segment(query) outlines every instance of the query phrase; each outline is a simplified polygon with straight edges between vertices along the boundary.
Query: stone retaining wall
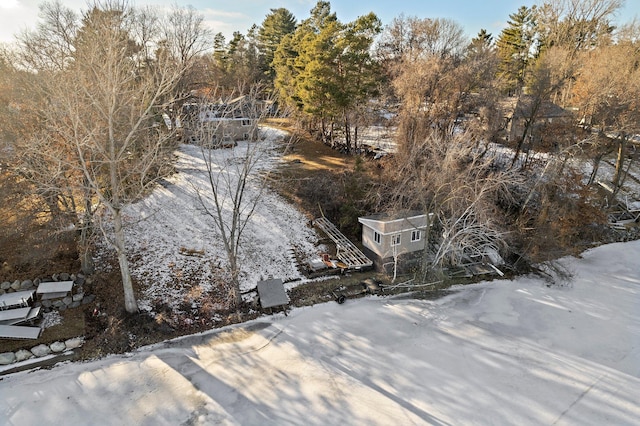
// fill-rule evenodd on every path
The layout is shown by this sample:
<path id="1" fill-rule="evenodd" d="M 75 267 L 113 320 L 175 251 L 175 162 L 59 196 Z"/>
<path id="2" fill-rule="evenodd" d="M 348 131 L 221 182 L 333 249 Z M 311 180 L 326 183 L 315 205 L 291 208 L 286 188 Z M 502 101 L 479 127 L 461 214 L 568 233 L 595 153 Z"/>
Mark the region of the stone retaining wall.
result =
<path id="1" fill-rule="evenodd" d="M 34 307 L 40 306 L 43 312 L 61 311 L 90 303 L 95 299 L 95 295 L 90 294 L 91 282 L 91 277 L 86 277 L 82 274 L 72 274 L 62 273 L 55 274 L 49 278 L 37 278 L 33 280 L 17 280 L 13 282 L 0 282 L 0 294 L 29 290 L 36 290 L 39 285 L 44 282 L 73 281 L 74 283 L 71 292 L 62 298 L 43 300 L 35 299 Z M 21 349 L 15 352 L 0 353 L 0 366 L 7 365 L 50 355 L 61 354 L 67 351 L 78 348 L 84 343 L 84 337 L 77 337 L 61 342 L 54 342 L 50 344 L 40 344 L 29 349 Z"/>
<path id="2" fill-rule="evenodd" d="M 84 304 L 90 303 L 95 299 L 95 295 L 90 294 L 89 290 L 91 286 L 91 277 L 86 277 L 82 274 L 72 274 L 63 273 L 55 274 L 49 278 L 28 280 L 9 282 L 7 281 L 0 283 L 0 294 L 37 289 L 40 283 L 46 282 L 69 281 L 73 281 L 74 284 L 70 294 L 62 298 L 42 300 L 36 300 L 34 307 L 41 306 L 43 312 L 50 312 L 53 310 L 61 311 L 68 308 L 74 308 Z"/>
<path id="3" fill-rule="evenodd" d="M 15 352 L 10 352 L 0 353 L 0 366 L 7 365 L 24 361 L 34 358 L 42 357 L 53 354 L 60 354 L 70 350 L 78 348 L 82 346 L 84 342 L 84 337 L 77 337 L 61 342 L 54 342 L 50 344 L 40 344 L 31 348 L 30 350 L 25 349 L 21 349 Z"/>

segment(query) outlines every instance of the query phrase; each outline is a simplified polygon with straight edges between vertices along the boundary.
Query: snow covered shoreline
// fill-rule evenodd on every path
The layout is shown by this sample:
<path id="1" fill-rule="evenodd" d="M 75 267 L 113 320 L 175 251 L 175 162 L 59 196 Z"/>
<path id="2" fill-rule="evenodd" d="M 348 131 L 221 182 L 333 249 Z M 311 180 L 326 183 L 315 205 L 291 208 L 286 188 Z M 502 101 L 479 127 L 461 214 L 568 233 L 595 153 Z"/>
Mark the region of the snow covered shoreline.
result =
<path id="1" fill-rule="evenodd" d="M 0 415 L 9 424 L 168 424 L 317 424 L 601 424 L 634 425 L 640 417 L 640 308 L 640 241 L 606 245 L 585 252 L 580 259 L 566 258 L 561 261 L 575 275 L 569 285 L 554 287 L 535 277 L 521 277 L 512 281 L 500 280 L 456 288 L 456 293 L 434 301 L 375 297 L 295 309 L 287 316 L 267 316 L 248 323 L 148 347 L 132 353 L 84 363 L 68 363 L 49 370 L 7 375 L 0 383 Z"/>

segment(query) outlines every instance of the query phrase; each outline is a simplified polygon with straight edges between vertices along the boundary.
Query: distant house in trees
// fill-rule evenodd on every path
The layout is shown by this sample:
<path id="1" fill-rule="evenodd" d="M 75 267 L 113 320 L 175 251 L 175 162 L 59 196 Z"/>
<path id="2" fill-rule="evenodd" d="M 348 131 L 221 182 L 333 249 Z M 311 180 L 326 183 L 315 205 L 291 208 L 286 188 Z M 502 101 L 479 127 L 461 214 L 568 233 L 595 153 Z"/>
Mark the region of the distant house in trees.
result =
<path id="1" fill-rule="evenodd" d="M 537 145 L 544 139 L 546 129 L 551 125 L 561 125 L 571 123 L 573 117 L 571 112 L 549 101 L 541 101 L 530 95 L 523 95 L 518 98 L 505 102 L 506 136 L 509 141 L 519 141 L 524 135 L 527 140 L 524 141 L 527 145 L 533 143 Z M 526 136 L 524 133 L 525 129 L 531 121 Z"/>
<path id="2" fill-rule="evenodd" d="M 252 107 L 247 96 L 241 96 L 226 102 L 215 103 L 194 101 L 185 103 L 181 106 L 180 111 L 178 125 L 182 130 L 184 142 L 193 143 L 200 142 L 214 145 L 221 145 L 232 144 L 239 140 L 256 140 L 258 136 L 257 114 L 252 111 Z"/>
<path id="3" fill-rule="evenodd" d="M 405 211 L 396 213 L 382 213 L 361 217 L 357 220 L 362 224 L 362 241 L 364 252 L 374 263 L 376 270 L 390 274 L 396 271 L 400 273 L 408 272 L 420 263 L 423 251 L 427 243 L 427 230 L 431 223 L 433 214 L 428 215 L 417 211 Z"/>

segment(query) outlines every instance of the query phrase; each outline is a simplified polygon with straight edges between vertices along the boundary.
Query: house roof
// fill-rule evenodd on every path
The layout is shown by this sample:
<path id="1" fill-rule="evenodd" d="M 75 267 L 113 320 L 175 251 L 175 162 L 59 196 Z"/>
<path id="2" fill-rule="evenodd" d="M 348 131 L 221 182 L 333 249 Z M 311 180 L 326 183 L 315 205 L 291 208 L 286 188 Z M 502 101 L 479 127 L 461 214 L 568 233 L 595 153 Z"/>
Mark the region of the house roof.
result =
<path id="1" fill-rule="evenodd" d="M 428 215 L 419 211 L 400 211 L 398 212 L 387 212 L 361 217 L 357 220 L 366 227 L 374 229 L 375 231 L 384 235 L 418 229 L 424 229 L 428 227 L 430 221 L 428 217 L 433 216 L 432 212 Z"/>
<path id="2" fill-rule="evenodd" d="M 365 220 L 369 221 L 386 222 L 390 222 L 398 220 L 403 220 L 422 216 L 426 216 L 426 214 L 420 211 L 416 210 L 402 210 L 400 211 L 384 212 L 376 213 L 371 215 L 360 217 L 358 221 Z"/>
<path id="3" fill-rule="evenodd" d="M 540 118 L 546 118 L 567 117 L 571 115 L 569 111 L 550 101 L 542 101 L 536 115 Z M 530 117 L 535 104 L 535 97 L 528 95 L 523 95 L 518 100 L 513 111 L 513 118 L 523 118 Z"/>

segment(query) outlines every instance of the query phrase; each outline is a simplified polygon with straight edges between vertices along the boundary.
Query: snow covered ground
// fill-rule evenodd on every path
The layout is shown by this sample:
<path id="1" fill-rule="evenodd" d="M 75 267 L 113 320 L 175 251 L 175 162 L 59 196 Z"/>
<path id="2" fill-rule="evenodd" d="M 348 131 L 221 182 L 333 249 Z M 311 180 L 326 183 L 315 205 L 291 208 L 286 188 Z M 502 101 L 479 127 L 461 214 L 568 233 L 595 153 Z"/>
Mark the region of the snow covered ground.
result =
<path id="1" fill-rule="evenodd" d="M 124 213 L 126 222 L 125 232 L 132 274 L 146 289 L 138 301 L 141 309 L 151 310 L 155 301 L 176 305 L 194 298 L 194 295 L 206 294 L 216 282 L 226 264 L 223 242 L 211 216 L 205 213 L 203 202 L 210 211 L 215 211 L 202 150 L 195 145 L 182 145 L 177 153 L 176 174 L 165 180 L 149 196 L 127 208 Z M 292 205 L 272 191 L 262 191 L 259 205 L 244 231 L 241 249 L 241 285 L 243 289 L 255 287 L 257 282 L 270 276 L 286 280 L 302 279 L 292 252 L 304 259 L 317 253 L 318 236 L 309 225 L 309 220 Z M 247 149 L 259 148 L 259 160 L 254 174 L 273 169 L 281 157 L 281 150 L 285 133 L 271 128 L 264 128 L 261 133 L 265 140 L 257 142 L 240 142 L 234 149 L 220 149 L 211 151 L 211 163 L 234 184 Z M 253 179 L 245 190 L 245 199 L 253 199 L 262 187 Z"/>
<path id="2" fill-rule="evenodd" d="M 530 276 L 511 281 L 497 281 L 456 288 L 454 293 L 438 300 L 374 297 L 295 309 L 287 316 L 264 316 L 252 322 L 179 339 L 90 362 L 61 364 L 50 370 L 16 373 L 0 378 L 0 424 L 16 425 L 81 424 L 104 425 L 200 425 L 219 424 L 258 425 L 397 424 L 593 424 L 640 425 L 640 241 L 598 247 L 581 257 L 561 260 L 575 275 L 570 283 L 548 287 L 546 282 Z M 127 208 L 127 243 L 132 249 L 132 273 L 147 287 L 139 305 L 151 310 L 154 300 L 181 303 L 198 289 L 206 292 L 220 276 L 218 266 L 224 263 L 222 246 L 210 217 L 205 214 L 196 193 L 206 182 L 205 165 L 198 147 L 183 145 L 178 152 L 177 172 L 145 199 Z M 248 288 L 267 275 L 288 279 L 301 278 L 290 252 L 303 256 L 315 254 L 318 236 L 308 225 L 308 219 L 277 195 L 267 190 L 253 222 L 248 225 L 243 260 L 242 286 Z M 277 164 L 283 134 L 267 129 L 260 169 L 267 170 Z M 213 151 L 217 165 L 235 165 L 247 144 L 242 142 L 234 149 Z"/>
<path id="3" fill-rule="evenodd" d="M 0 380 L 0 423 L 19 426 L 54 424 L 134 425 L 285 425 L 324 425 L 475 424 L 639 425 L 640 419 L 640 241 L 603 246 L 586 252 L 580 259 L 566 258 L 561 261 L 575 276 L 569 284 L 548 287 L 546 282 L 530 276 L 510 281 L 495 281 L 457 288 L 455 293 L 437 300 L 373 297 L 292 310 L 289 316 L 267 316 L 245 324 L 163 343 L 127 354 L 84 363 L 67 363 L 48 370 L 12 374 Z"/>

